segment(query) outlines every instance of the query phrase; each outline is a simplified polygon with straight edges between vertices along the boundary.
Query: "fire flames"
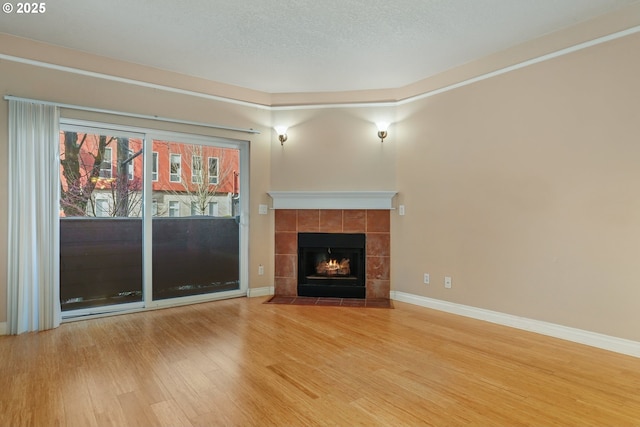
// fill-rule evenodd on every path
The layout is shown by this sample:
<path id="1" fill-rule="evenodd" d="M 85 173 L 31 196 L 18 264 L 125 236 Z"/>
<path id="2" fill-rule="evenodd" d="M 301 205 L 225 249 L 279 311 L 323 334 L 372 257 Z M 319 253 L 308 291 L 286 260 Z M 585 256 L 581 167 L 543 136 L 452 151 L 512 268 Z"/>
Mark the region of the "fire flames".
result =
<path id="1" fill-rule="evenodd" d="M 348 258 L 343 258 L 339 263 L 336 259 L 324 260 L 320 262 L 316 265 L 316 273 L 319 275 L 350 275 L 350 262 Z"/>

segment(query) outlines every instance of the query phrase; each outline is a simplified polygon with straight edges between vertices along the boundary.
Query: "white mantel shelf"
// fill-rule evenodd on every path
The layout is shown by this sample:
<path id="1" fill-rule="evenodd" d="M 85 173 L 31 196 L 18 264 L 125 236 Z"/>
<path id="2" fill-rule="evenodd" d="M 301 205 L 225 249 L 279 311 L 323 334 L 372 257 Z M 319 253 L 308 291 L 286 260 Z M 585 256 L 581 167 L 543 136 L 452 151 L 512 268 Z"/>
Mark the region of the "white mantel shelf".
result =
<path id="1" fill-rule="evenodd" d="M 393 209 L 392 199 L 398 193 L 395 191 L 272 191 L 267 193 L 273 198 L 273 209 L 387 209 L 389 210 Z"/>

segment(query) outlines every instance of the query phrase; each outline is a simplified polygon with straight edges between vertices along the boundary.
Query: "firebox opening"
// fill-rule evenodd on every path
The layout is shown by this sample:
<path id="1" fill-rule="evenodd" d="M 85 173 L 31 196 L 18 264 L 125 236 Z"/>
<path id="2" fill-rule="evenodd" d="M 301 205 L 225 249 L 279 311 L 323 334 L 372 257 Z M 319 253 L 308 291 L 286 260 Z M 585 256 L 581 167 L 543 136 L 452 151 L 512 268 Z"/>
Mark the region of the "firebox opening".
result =
<path id="1" fill-rule="evenodd" d="M 365 234 L 325 233 L 298 233 L 298 258 L 299 262 L 298 275 L 298 296 L 353 298 L 366 298 L 365 273 Z"/>

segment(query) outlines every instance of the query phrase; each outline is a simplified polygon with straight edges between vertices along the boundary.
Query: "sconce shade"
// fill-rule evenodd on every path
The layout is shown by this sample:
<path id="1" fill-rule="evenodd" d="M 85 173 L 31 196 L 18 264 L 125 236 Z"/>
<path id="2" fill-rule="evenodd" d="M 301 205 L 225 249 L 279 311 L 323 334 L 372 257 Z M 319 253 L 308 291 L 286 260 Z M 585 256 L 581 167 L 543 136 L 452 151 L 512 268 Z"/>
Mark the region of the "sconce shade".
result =
<path id="1" fill-rule="evenodd" d="M 288 128 L 285 126 L 275 126 L 274 128 L 277 134 L 278 134 L 278 138 L 282 145 L 287 139 L 288 138 L 286 133 Z"/>
<path id="2" fill-rule="evenodd" d="M 378 129 L 377 135 L 381 140 L 381 142 L 383 142 L 385 137 L 386 138 L 388 134 L 387 129 L 388 131 L 389 123 L 387 122 L 377 122 L 376 125 Z"/>
<path id="3" fill-rule="evenodd" d="M 385 122 L 377 122 L 376 125 L 378 129 L 378 131 L 386 132 L 387 131 L 390 124 L 391 123 Z"/>

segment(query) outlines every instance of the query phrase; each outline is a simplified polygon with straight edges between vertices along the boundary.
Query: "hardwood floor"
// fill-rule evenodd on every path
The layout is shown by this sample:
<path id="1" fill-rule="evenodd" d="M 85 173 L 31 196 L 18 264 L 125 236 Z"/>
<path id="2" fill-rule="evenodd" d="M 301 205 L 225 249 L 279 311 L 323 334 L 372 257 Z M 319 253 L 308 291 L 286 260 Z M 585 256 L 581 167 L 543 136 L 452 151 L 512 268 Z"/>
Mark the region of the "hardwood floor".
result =
<path id="1" fill-rule="evenodd" d="M 64 324 L 55 330 L 18 336 L 0 336 L 0 426 L 339 426 L 466 425 L 489 426 L 640 426 L 640 359 L 398 302 L 390 309 L 262 304 L 267 298 L 237 299 Z"/>

